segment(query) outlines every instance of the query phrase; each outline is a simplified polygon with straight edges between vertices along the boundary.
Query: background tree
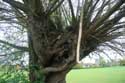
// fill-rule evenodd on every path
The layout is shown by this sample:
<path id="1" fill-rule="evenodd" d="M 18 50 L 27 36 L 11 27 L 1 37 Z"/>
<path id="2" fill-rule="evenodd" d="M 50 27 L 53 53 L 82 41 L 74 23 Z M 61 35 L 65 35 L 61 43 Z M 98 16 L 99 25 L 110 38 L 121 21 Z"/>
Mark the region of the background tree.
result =
<path id="1" fill-rule="evenodd" d="M 99 45 L 100 46 L 104 46 L 106 45 L 115 50 L 117 50 L 121 51 L 120 49 L 112 45 L 112 43 L 106 43 L 108 42 L 112 42 L 116 44 L 120 45 L 115 39 L 119 37 L 119 36 L 123 36 L 124 30 L 124 24 L 125 24 L 122 19 L 125 15 L 125 0 L 117 0 L 119 1 L 113 0 L 78 0 L 74 2 L 78 4 L 76 5 L 73 4 L 74 0 L 17 0 L 4 0 L 0 2 L 5 6 L 7 2 L 11 8 L 9 9 L 5 7 L 1 7 L 0 10 L 3 11 L 10 12 L 12 13 L 11 9 L 12 11 L 13 9 L 13 15 L 11 13 L 10 15 L 12 19 L 12 17 L 14 15 L 13 20 L 7 18 L 8 14 L 4 14 L 2 11 L 2 13 L 4 17 L 2 20 L 5 20 L 10 22 L 14 22 L 19 26 L 24 28 L 28 35 L 28 47 L 22 47 L 1 40 L 2 43 L 7 44 L 10 46 L 12 46 L 24 51 L 29 52 L 29 65 L 30 73 L 29 75 L 30 83 L 35 83 L 36 81 L 42 83 L 42 82 L 49 83 L 65 83 L 65 77 L 66 75 L 72 68 L 77 62 L 76 61 L 76 50 L 81 53 L 79 54 L 81 54 L 77 59 L 81 59 L 87 56 L 92 52 L 97 50 Z M 80 35 L 81 35 L 81 38 L 79 43 L 77 41 Z M 77 50 L 77 43 L 78 44 L 80 44 L 78 48 L 80 48 L 80 50 Z M 79 33 L 80 31 L 82 34 L 78 35 Z"/>

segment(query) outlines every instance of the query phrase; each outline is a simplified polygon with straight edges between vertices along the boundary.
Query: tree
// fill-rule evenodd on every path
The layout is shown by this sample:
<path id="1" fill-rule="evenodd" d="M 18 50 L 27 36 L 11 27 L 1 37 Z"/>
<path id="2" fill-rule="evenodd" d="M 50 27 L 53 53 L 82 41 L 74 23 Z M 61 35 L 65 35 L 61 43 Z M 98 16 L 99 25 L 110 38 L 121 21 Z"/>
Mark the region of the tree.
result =
<path id="1" fill-rule="evenodd" d="M 118 50 L 119 49 L 106 42 L 113 42 L 117 44 L 120 44 L 113 40 L 123 35 L 124 29 L 124 22 L 120 20 L 125 16 L 125 0 L 102 0 L 104 1 L 98 0 L 78 0 L 74 2 L 77 3 L 78 1 L 77 7 L 74 7 L 73 0 L 19 0 L 3 0 L 2 4 L 3 3 L 5 2 L 7 3 L 11 6 L 14 11 L 15 18 L 18 20 L 19 24 L 23 26 L 26 30 L 28 34 L 28 46 L 25 51 L 29 52 L 29 59 L 30 57 L 29 63 L 30 73 L 29 75 L 30 83 L 35 83 L 36 81 L 40 83 L 44 82 L 45 83 L 66 83 L 65 79 L 66 75 L 79 60 L 87 56 L 92 52 L 96 50 L 98 46 L 102 46 L 106 45 L 113 49 L 117 49 Z M 11 46 L 15 47 L 15 45 L 11 44 L 8 43 L 3 41 L 3 43 L 5 43 Z M 9 10 L 5 8 L 1 8 L 1 11 L 7 11 Z M 80 55 L 79 57 L 79 53 L 83 55 Z"/>
<path id="2" fill-rule="evenodd" d="M 99 59 L 100 61 L 99 65 L 102 67 L 105 67 L 107 63 L 106 62 L 104 58 L 100 56 L 99 58 L 101 59 Z"/>
<path id="3" fill-rule="evenodd" d="M 125 59 L 121 59 L 123 60 L 119 60 L 119 65 L 121 66 L 125 66 Z"/>

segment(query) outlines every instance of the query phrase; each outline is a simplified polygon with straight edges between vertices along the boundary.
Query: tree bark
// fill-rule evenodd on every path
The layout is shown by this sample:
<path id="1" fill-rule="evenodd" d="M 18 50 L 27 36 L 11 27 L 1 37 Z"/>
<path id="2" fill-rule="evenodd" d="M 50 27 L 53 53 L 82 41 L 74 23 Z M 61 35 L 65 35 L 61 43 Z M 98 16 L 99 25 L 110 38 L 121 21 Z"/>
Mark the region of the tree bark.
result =
<path id="1" fill-rule="evenodd" d="M 57 40 L 56 43 L 52 44 L 50 43 L 52 42 L 47 43 L 46 38 L 47 37 L 49 41 L 50 39 L 55 40 L 55 36 L 53 39 L 52 35 L 50 36 L 46 36 L 51 33 L 49 31 L 49 33 L 45 30 L 50 26 L 48 26 L 49 24 L 48 19 L 42 18 L 44 19 L 40 20 L 31 16 L 30 15 L 28 19 L 29 23 L 29 29 L 28 27 L 29 38 L 29 50 L 30 48 L 29 55 L 30 55 L 29 60 L 29 66 L 30 64 L 29 70 L 30 68 L 29 77 L 30 83 L 66 83 L 66 79 L 65 81 L 66 75 L 71 69 L 74 64 L 75 60 L 75 46 L 77 46 L 73 43 L 71 43 L 71 41 L 73 42 L 75 41 L 74 36 L 70 35 L 72 34 L 66 34 L 61 36 L 63 36 L 62 38 Z M 48 68 L 52 69 L 52 70 L 47 71 L 47 73 L 43 72 L 44 68 L 45 69 Z M 56 34 L 57 35 L 56 37 L 60 36 L 57 34 Z M 70 38 L 69 36 L 72 36 L 70 40 Z M 47 48 L 49 48 L 50 46 L 51 50 Z M 59 69 L 62 68 L 61 70 Z M 55 31 L 54 33 L 56 33 Z M 68 41 L 69 39 L 70 41 Z M 53 71 L 53 67 L 54 69 Z M 60 50 L 57 50 L 58 49 Z"/>
<path id="2" fill-rule="evenodd" d="M 67 70 L 60 72 L 50 73 L 46 76 L 45 81 L 45 83 L 66 83 L 66 75 L 68 70 Z"/>
<path id="3" fill-rule="evenodd" d="M 35 53 L 33 49 L 32 36 L 31 38 L 30 33 L 28 33 L 28 37 L 29 51 L 29 56 L 30 54 L 29 59 L 29 77 L 30 83 L 35 83 L 39 81 L 44 81 L 39 79 L 44 79 L 39 76 L 41 75 L 37 75 L 41 73 L 38 73 L 40 68 L 38 61 L 38 58 Z"/>

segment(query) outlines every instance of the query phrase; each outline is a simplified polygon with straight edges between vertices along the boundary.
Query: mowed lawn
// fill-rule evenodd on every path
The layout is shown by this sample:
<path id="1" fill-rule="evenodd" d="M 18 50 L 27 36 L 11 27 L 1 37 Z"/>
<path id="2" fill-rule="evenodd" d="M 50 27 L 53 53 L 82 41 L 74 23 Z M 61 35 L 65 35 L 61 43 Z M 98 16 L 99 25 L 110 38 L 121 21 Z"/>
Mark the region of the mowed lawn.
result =
<path id="1" fill-rule="evenodd" d="M 87 69 L 80 69 L 72 70 L 72 71 L 68 73 L 67 78 L 67 83 L 125 83 L 125 67 L 108 67 L 106 68 L 101 68 Z"/>

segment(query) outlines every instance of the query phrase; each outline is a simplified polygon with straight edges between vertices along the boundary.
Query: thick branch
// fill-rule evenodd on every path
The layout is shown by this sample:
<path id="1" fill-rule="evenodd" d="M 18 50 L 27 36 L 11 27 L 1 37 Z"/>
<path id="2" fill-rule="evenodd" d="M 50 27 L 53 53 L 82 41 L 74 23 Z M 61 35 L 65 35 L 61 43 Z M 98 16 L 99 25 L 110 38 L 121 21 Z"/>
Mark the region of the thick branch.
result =
<path id="1" fill-rule="evenodd" d="M 5 41 L 1 40 L 0 39 L 0 43 L 4 44 L 17 49 L 24 51 L 29 51 L 28 47 L 23 47 L 15 45 Z"/>
<path id="2" fill-rule="evenodd" d="M 46 12 L 48 12 L 46 13 L 50 12 L 55 5 L 59 0 L 54 0 L 54 2 L 49 5 Z"/>
<path id="3" fill-rule="evenodd" d="M 25 51 L 14 51 L 14 52 L 2 54 L 0 56 L 5 56 L 10 55 L 14 54 L 13 55 L 17 53 L 23 53 Z"/>
<path id="4" fill-rule="evenodd" d="M 119 0 L 118 3 L 116 3 L 108 12 L 107 10 L 107 14 L 106 12 L 100 19 L 98 19 L 94 25 L 92 25 L 89 31 L 89 32 L 93 31 L 98 27 L 107 19 L 117 10 L 118 10 L 123 3 L 125 3 L 125 0 Z"/>
<path id="5" fill-rule="evenodd" d="M 95 31 L 98 32 L 94 35 L 98 35 L 103 34 L 107 32 L 109 31 L 107 30 L 111 30 L 112 26 L 114 29 L 113 25 L 114 27 L 116 23 L 117 24 L 119 20 L 123 17 L 124 17 L 125 14 L 124 11 L 119 12 L 116 16 L 117 17 L 115 17 L 110 20 L 109 20 L 102 24 L 104 25 L 97 29 L 99 30 Z M 118 27 L 117 30 L 119 29 Z M 116 28 L 115 27 L 115 29 L 116 29 Z"/>
<path id="6" fill-rule="evenodd" d="M 0 12 L 12 12 L 12 11 L 4 8 L 0 8 Z"/>
<path id="7" fill-rule="evenodd" d="M 74 60 L 73 58 L 72 60 L 71 60 L 62 66 L 60 67 L 48 67 L 43 69 L 42 72 L 44 73 L 55 72 L 59 72 L 64 70 L 68 68 L 69 68 L 69 66 L 75 65 L 73 64 L 69 64 L 70 62 Z M 74 61 L 74 63 L 75 63 L 75 62 Z"/>
<path id="8" fill-rule="evenodd" d="M 53 72 L 57 72 L 62 71 L 67 68 L 68 64 L 66 64 L 61 67 L 48 67 L 42 70 L 43 73 Z"/>
<path id="9" fill-rule="evenodd" d="M 101 6 L 98 10 L 98 11 L 93 20 L 92 23 L 95 23 L 97 19 L 99 19 L 101 16 L 104 10 L 105 6 L 109 4 L 110 0 L 106 2 L 104 1 L 106 0 L 104 0 L 101 5 Z"/>
<path id="10" fill-rule="evenodd" d="M 73 5 L 71 0 L 68 0 L 70 9 L 71 11 L 72 16 L 72 20 L 75 21 L 75 16 L 74 12 Z"/>
<path id="11" fill-rule="evenodd" d="M 50 11 L 47 12 L 47 15 L 51 15 L 53 12 L 57 10 L 64 1 L 65 0 L 60 0 L 62 1 L 58 1 L 60 2 L 55 6 L 52 7 Z"/>
<path id="12" fill-rule="evenodd" d="M 31 0 L 31 1 L 29 1 L 30 2 L 29 5 L 31 5 L 31 11 L 33 12 L 33 14 L 35 14 L 35 15 L 40 16 L 41 14 L 43 14 L 44 10 L 42 5 L 42 1 L 41 0 Z M 33 10 L 33 11 L 32 10 Z"/>
<path id="13" fill-rule="evenodd" d="M 5 2 L 9 4 L 13 7 L 21 10 L 25 12 L 25 14 L 28 10 L 27 7 L 23 4 L 17 1 L 13 0 L 2 0 Z"/>
<path id="14" fill-rule="evenodd" d="M 88 26 L 89 20 L 90 22 L 89 18 L 86 17 L 90 14 L 89 10 L 90 10 L 92 6 L 93 0 L 85 0 L 83 8 L 82 12 L 83 10 L 83 22 L 84 20 L 83 25 L 83 26 L 85 30 Z"/>
<path id="15" fill-rule="evenodd" d="M 91 3 L 90 8 L 89 12 L 88 10 L 88 15 L 87 13 L 86 19 L 88 19 L 88 21 L 86 23 L 88 28 L 91 24 L 91 20 L 95 9 L 99 1 L 100 0 L 96 0 L 95 4 L 92 5 L 93 0 Z M 95 21 L 94 20 L 94 22 L 95 22 Z"/>
<path id="16" fill-rule="evenodd" d="M 0 57 L 4 57 L 8 55 L 5 54 L 1 54 Z"/>
<path id="17" fill-rule="evenodd" d="M 69 59 L 68 57 L 65 64 L 61 66 L 61 65 L 58 67 L 47 67 L 43 69 L 42 70 L 43 73 L 55 72 L 59 72 L 71 67 L 77 62 L 75 60 L 76 56 L 75 58 L 76 53 L 75 50 L 75 46 L 73 46 L 73 48 L 71 56 L 69 56 Z"/>

